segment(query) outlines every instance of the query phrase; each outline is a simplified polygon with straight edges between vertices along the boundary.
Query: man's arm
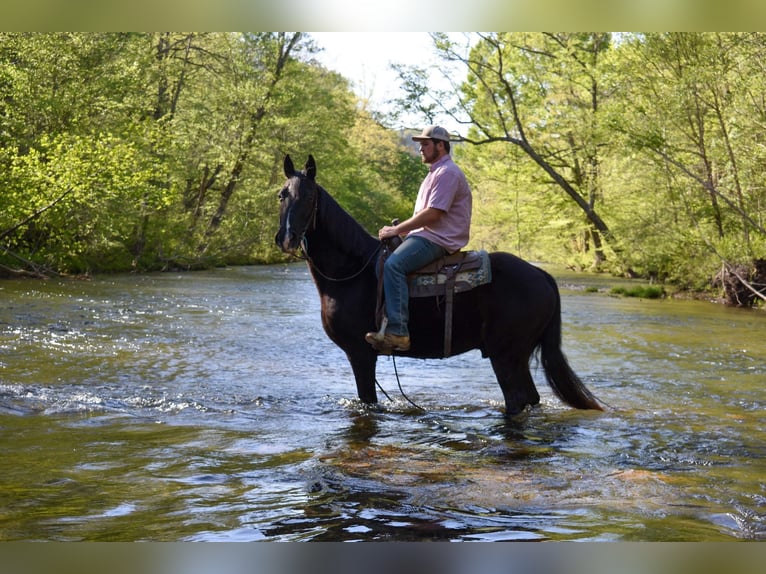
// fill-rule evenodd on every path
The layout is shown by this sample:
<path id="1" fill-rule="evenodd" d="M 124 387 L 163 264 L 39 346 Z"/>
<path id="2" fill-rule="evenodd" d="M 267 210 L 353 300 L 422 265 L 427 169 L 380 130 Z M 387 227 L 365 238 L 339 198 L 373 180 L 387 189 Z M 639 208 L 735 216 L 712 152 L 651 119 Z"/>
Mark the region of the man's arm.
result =
<path id="1" fill-rule="evenodd" d="M 384 226 L 379 231 L 379 238 L 381 240 L 405 234 L 415 229 L 432 225 L 438 222 L 444 215 L 446 211 L 436 208 L 430 207 L 421 211 L 404 221 L 395 226 Z"/>

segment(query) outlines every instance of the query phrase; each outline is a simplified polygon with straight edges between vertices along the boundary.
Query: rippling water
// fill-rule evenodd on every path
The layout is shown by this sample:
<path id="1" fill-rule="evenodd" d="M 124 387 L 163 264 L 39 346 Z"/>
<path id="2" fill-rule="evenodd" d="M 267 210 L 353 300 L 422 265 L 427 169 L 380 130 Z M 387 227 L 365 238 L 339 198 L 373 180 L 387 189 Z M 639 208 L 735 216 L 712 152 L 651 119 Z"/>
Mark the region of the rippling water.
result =
<path id="1" fill-rule="evenodd" d="M 224 269 L 202 273 L 101 277 L 88 281 L 0 281 L 0 540 L 226 540 L 763 540 L 766 536 L 766 363 L 765 314 L 704 303 L 623 299 L 573 288 L 562 289 L 565 352 L 589 388 L 611 407 L 606 413 L 576 412 L 556 401 L 539 372 L 534 372 L 543 403 L 513 422 L 502 417 L 502 396 L 489 364 L 474 352 L 442 361 L 380 358 L 377 378 L 388 396 L 374 409 L 359 405 L 347 359 L 321 332 L 318 296 L 303 265 Z M 562 285 L 598 284 L 599 278 L 559 275 Z"/>

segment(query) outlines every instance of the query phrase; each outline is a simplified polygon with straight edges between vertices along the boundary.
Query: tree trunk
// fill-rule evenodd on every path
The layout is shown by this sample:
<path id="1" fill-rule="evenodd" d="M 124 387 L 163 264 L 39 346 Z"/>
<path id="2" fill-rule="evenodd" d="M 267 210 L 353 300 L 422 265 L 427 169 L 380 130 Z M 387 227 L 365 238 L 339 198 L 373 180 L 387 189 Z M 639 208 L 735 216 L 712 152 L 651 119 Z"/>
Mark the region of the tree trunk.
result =
<path id="1" fill-rule="evenodd" d="M 202 242 L 197 249 L 198 254 L 204 254 L 208 248 L 212 237 L 221 225 L 230 201 L 239 182 L 248 160 L 255 137 L 266 114 L 268 104 L 274 97 L 276 89 L 282 79 L 285 68 L 303 33 L 295 33 L 291 34 L 279 33 L 279 41 L 277 46 L 278 54 L 271 79 L 260 106 L 250 115 L 247 127 L 248 132 L 236 158 L 220 196 L 217 209 L 210 220 Z"/>

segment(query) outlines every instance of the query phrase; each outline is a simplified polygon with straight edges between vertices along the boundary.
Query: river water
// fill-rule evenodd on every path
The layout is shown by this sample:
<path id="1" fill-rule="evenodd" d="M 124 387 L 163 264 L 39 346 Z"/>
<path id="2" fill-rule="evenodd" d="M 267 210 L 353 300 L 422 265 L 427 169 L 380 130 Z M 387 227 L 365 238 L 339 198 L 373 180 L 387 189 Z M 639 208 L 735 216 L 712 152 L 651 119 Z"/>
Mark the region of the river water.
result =
<path id="1" fill-rule="evenodd" d="M 441 361 L 380 358 L 378 370 L 381 404 L 375 409 L 360 405 L 344 354 L 322 333 L 317 292 L 302 263 L 198 272 L 97 277 L 90 280 L 2 281 L 0 290 L 0 541 L 347 541 L 351 540 L 578 541 L 730 541 L 766 539 L 766 314 L 700 302 L 617 298 L 603 292 L 614 280 L 561 273 L 565 353 L 587 386 L 610 407 L 605 413 L 573 411 L 555 399 L 538 368 L 534 372 L 543 403 L 515 421 L 504 420 L 501 395 L 488 361 L 473 353 Z"/>

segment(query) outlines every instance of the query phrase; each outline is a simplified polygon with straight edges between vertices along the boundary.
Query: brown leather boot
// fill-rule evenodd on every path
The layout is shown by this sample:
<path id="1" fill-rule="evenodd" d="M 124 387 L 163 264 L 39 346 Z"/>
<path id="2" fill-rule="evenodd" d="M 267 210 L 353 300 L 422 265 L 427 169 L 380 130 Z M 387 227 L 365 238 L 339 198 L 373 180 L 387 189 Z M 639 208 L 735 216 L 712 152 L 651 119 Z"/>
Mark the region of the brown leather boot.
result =
<path id="1" fill-rule="evenodd" d="M 410 336 L 401 336 L 390 333 L 385 333 L 384 337 L 377 332 L 368 332 L 365 336 L 365 340 L 375 348 L 379 352 L 382 354 L 391 354 L 392 351 L 406 351 L 410 349 Z"/>

